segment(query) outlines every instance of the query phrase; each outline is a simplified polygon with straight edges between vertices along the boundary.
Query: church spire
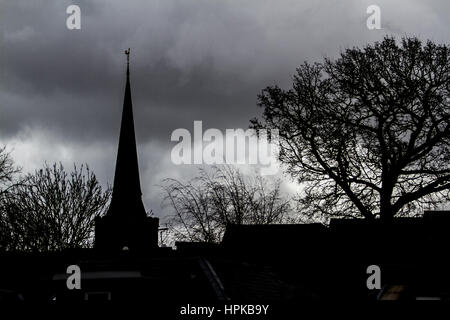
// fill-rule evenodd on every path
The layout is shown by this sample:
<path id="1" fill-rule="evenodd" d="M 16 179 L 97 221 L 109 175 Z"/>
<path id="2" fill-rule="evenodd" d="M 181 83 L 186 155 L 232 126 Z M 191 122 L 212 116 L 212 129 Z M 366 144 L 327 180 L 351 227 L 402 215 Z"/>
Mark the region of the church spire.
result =
<path id="1" fill-rule="evenodd" d="M 127 63 L 126 82 L 118 150 L 116 164 L 113 191 L 111 202 L 108 212 L 105 216 L 96 218 L 95 225 L 95 247 L 99 249 L 112 250 L 121 250 L 126 247 L 132 250 L 144 250 L 158 248 L 158 233 L 159 219 L 155 217 L 148 217 L 145 210 L 142 200 L 134 124 L 130 83 L 129 61 L 130 49 L 125 52 L 127 59 Z"/>
<path id="2" fill-rule="evenodd" d="M 139 171 L 136 140 L 132 104 L 130 81 L 129 63 L 130 49 L 124 51 L 127 57 L 126 83 L 125 90 L 119 142 L 116 164 L 112 199 L 109 214 L 117 216 L 123 216 L 123 218 L 131 218 L 139 216 L 146 216 L 145 210 L 141 198 L 142 195 L 140 183 Z"/>

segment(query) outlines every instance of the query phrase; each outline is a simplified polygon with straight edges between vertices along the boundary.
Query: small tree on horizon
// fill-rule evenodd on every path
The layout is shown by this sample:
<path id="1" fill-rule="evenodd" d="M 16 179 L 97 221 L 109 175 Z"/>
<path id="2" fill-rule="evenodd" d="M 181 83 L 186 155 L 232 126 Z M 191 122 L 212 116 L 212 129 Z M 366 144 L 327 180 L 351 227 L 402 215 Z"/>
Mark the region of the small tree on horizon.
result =
<path id="1" fill-rule="evenodd" d="M 201 169 L 198 176 L 187 182 L 183 182 L 173 179 L 165 179 L 162 188 L 166 195 L 162 203 L 172 210 L 172 214 L 169 218 L 168 223 L 169 230 L 176 241 L 194 241 L 215 243 L 220 242 L 225 231 L 227 224 L 265 224 L 280 223 L 286 221 L 290 208 L 290 202 L 281 195 L 280 181 L 270 181 L 260 176 L 245 176 L 236 168 L 229 166 L 220 167 L 216 166 L 211 173 Z"/>
<path id="2" fill-rule="evenodd" d="M 20 172 L 20 168 L 14 166 L 14 163 L 9 152 L 7 151 L 6 146 L 0 146 L 0 197 L 7 193 L 9 188 L 11 188 L 14 183 L 14 179 L 16 175 Z"/>
<path id="3" fill-rule="evenodd" d="M 8 197 L 2 198 L 0 216 L 0 225 L 2 236 L 0 246 L 1 250 L 38 251 L 52 251 L 70 248 L 83 248 L 92 246 L 93 241 L 94 221 L 95 217 L 104 213 L 107 209 L 111 192 L 110 188 L 104 191 L 97 180 L 95 175 L 90 171 L 88 166 L 74 167 L 73 172 L 67 173 L 62 164 L 45 165 L 43 169 L 37 170 L 32 174 L 26 175 L 23 183 L 13 186 L 8 192 Z"/>

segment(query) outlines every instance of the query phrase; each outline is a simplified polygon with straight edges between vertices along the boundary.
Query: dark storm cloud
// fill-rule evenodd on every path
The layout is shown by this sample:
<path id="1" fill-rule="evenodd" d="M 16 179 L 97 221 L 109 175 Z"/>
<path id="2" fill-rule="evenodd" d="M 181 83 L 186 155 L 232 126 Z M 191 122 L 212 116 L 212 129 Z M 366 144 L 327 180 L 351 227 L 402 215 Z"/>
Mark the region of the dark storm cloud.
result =
<path id="1" fill-rule="evenodd" d="M 325 54 L 329 55 L 346 46 L 366 42 L 379 37 L 380 32 L 369 33 L 365 28 L 365 5 L 358 1 L 209 1 L 201 0 L 177 1 L 78 1 L 82 15 L 82 31 L 70 31 L 65 26 L 66 14 L 65 9 L 72 1 L 6 1 L 2 2 L 1 38 L 2 48 L 2 103 L 5 113 L 1 121 L 2 134 L 15 134 L 23 124 L 35 120 L 67 132 L 73 136 L 97 132 L 98 137 L 106 137 L 118 127 L 111 121 L 119 116 L 124 74 L 123 48 L 132 47 L 132 77 L 135 106 L 141 135 L 145 141 L 152 138 L 165 139 L 174 128 L 190 125 L 194 119 L 202 119 L 214 127 L 247 126 L 248 120 L 259 111 L 255 108 L 256 95 L 264 86 L 274 83 L 286 84 L 297 65 L 305 59 L 316 60 Z M 404 25 L 405 17 L 401 14 L 416 10 L 417 18 L 422 17 L 420 24 L 439 23 L 430 14 L 442 15 L 442 8 L 425 11 L 412 1 L 398 4 L 390 10 L 382 10 L 383 16 L 391 18 L 384 23 L 397 33 L 409 33 Z"/>
<path id="2" fill-rule="evenodd" d="M 338 1 L 270 0 L 208 0 L 100 1 L 0 0 L 0 142 L 17 144 L 17 158 L 24 161 L 23 166 L 33 168 L 43 160 L 64 160 L 68 162 L 89 162 L 100 175 L 111 182 L 123 98 L 125 67 L 124 49 L 131 47 L 131 77 L 136 126 L 144 185 L 159 184 L 158 178 L 176 172 L 169 159 L 171 131 L 180 127 L 192 130 L 193 120 L 203 120 L 205 128 L 247 128 L 249 119 L 261 112 L 256 106 L 256 96 L 264 86 L 275 84 L 288 86 L 296 67 L 305 60 L 318 61 L 325 55 L 332 57 L 346 47 L 365 44 L 380 39 L 386 34 L 417 36 L 449 43 L 448 1 L 441 0 L 429 1 L 376 1 L 382 12 L 382 30 L 370 31 L 366 28 L 366 9 L 373 1 L 347 0 Z M 81 30 L 67 30 L 66 25 L 66 7 L 75 3 L 81 7 Z"/>
<path id="3" fill-rule="evenodd" d="M 6 1 L 3 8 L 1 43 L 2 47 L 3 72 L 2 91 L 8 94 L 2 102 L 7 113 L 3 119 L 13 117 L 15 121 L 2 120 L 2 134 L 15 134 L 25 122 L 37 121 L 74 135 L 97 130 L 100 137 L 117 127 L 109 121 L 108 114 L 119 115 L 121 96 L 123 89 L 124 61 L 123 48 L 132 47 L 132 78 L 136 113 L 144 115 L 137 120 L 143 139 L 156 138 L 164 139 L 174 128 L 188 125 L 195 119 L 209 120 L 212 126 L 247 126 L 248 117 L 254 116 L 256 95 L 262 86 L 287 77 L 301 60 L 303 53 L 310 51 L 310 46 L 300 46 L 307 25 L 298 14 L 289 13 L 289 21 L 284 21 L 289 6 L 312 13 L 320 11 L 321 6 L 313 5 L 300 6 L 294 1 L 287 1 L 278 8 L 276 2 L 258 1 L 246 1 L 241 5 L 228 1 L 193 1 L 173 1 L 94 1 L 79 2 L 82 14 L 82 31 L 70 31 L 65 26 L 67 1 Z"/>

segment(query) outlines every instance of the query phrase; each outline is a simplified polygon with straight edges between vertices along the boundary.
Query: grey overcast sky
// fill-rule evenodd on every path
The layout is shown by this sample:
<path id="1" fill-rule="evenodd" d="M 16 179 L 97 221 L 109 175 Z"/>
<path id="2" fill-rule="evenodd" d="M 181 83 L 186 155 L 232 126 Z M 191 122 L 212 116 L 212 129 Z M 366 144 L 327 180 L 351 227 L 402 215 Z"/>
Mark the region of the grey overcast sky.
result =
<path id="1" fill-rule="evenodd" d="M 192 172 L 192 166 L 176 166 L 171 163 L 170 152 L 175 143 L 170 141 L 172 130 L 185 128 L 193 132 L 193 120 L 203 120 L 203 128 L 248 128 L 249 120 L 260 112 L 256 105 L 256 95 L 267 85 L 289 86 L 296 67 L 304 61 L 320 61 L 323 56 L 335 57 L 344 48 L 364 45 L 380 39 L 387 34 L 399 37 L 408 35 L 443 43 L 450 43 L 450 2 L 446 0 L 180 0 L 119 1 L 115 0 L 79 0 L 75 1 L 53 0 L 0 0 L 0 144 L 6 144 L 17 162 L 26 172 L 41 167 L 44 162 L 60 161 L 69 167 L 74 163 L 88 163 L 103 184 L 112 183 L 118 138 L 125 77 L 125 62 L 124 49 L 131 47 L 131 80 L 144 200 L 147 209 L 161 215 L 161 194 L 157 185 L 166 177 L 187 178 Z M 81 8 L 81 30 L 68 30 L 66 26 L 66 8 L 73 3 Z M 381 30 L 368 30 L 366 26 L 366 8 L 374 3 L 381 8 Z"/>

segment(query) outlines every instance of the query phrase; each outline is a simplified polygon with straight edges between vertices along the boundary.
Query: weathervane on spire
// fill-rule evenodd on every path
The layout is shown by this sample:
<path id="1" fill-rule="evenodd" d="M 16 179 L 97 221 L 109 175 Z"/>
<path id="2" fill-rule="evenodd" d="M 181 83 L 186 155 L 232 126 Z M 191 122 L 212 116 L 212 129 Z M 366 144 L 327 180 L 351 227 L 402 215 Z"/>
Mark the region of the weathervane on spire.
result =
<path id="1" fill-rule="evenodd" d="M 127 63 L 129 63 L 130 48 L 129 47 L 126 51 L 125 49 L 125 53 L 127 56 Z"/>
<path id="2" fill-rule="evenodd" d="M 127 57 L 127 80 L 129 76 L 129 61 L 130 49 L 129 47 L 126 51 L 125 49 L 125 53 Z"/>

